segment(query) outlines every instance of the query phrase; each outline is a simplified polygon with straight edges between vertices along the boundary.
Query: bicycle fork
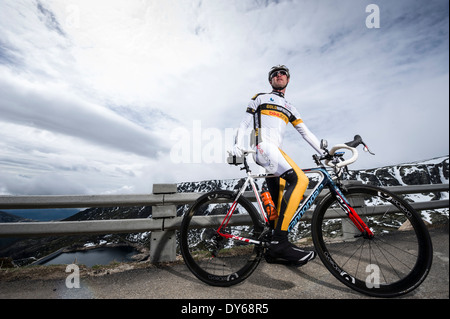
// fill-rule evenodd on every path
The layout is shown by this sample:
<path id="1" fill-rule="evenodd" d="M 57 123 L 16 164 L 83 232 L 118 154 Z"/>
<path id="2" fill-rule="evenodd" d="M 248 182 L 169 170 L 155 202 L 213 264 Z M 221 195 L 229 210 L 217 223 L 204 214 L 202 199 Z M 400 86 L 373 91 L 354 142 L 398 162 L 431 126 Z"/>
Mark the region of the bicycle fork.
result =
<path id="1" fill-rule="evenodd" d="M 363 237 L 369 239 L 373 238 L 374 234 L 373 233 L 370 229 L 359 216 L 357 213 L 344 196 L 340 190 L 337 186 L 333 185 L 336 197 L 337 200 L 342 209 L 346 212 L 348 216 L 355 226 L 361 233 Z"/>

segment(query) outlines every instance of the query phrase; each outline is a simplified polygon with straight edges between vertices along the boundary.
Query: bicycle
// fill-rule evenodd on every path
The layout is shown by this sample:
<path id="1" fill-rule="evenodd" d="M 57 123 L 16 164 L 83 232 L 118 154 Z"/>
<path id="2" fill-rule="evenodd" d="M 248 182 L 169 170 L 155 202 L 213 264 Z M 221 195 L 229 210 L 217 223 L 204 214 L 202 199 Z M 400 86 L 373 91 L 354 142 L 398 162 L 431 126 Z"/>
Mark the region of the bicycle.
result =
<path id="1" fill-rule="evenodd" d="M 329 272 L 343 284 L 361 293 L 376 297 L 395 297 L 411 292 L 425 280 L 431 268 L 433 251 L 430 235 L 420 215 L 404 200 L 383 188 L 362 184 L 345 184 L 343 177 L 348 170 L 347 166 L 356 161 L 358 155 L 357 146 L 363 144 L 364 150 L 373 154 L 357 134 L 352 142 L 336 145 L 328 151 L 326 141 L 322 140 L 321 146 L 326 156 L 312 156 L 318 167 L 303 170 L 305 174 L 316 174 L 320 178 L 309 194 L 300 204 L 289 225 L 289 231 L 293 230 L 307 210 L 315 205 L 311 222 L 312 241 L 320 259 Z M 269 225 L 269 220 L 261 202 L 260 193 L 255 183 L 257 178 L 268 178 L 272 176 L 267 174 L 252 175 L 246 157 L 255 151 L 246 151 L 240 161 L 229 164 L 240 165 L 247 175 L 241 187 L 235 191 L 223 190 L 212 191 L 201 196 L 184 215 L 181 227 L 181 252 L 187 266 L 196 277 L 209 285 L 226 287 L 237 284 L 248 278 L 257 267 L 270 244 L 272 230 Z M 340 149 L 349 149 L 352 153 L 352 158 L 345 160 Z M 255 197 L 255 205 L 246 197 L 249 193 Z M 328 193 L 319 200 L 319 195 L 327 189 Z M 249 186 L 251 191 L 246 193 Z"/>

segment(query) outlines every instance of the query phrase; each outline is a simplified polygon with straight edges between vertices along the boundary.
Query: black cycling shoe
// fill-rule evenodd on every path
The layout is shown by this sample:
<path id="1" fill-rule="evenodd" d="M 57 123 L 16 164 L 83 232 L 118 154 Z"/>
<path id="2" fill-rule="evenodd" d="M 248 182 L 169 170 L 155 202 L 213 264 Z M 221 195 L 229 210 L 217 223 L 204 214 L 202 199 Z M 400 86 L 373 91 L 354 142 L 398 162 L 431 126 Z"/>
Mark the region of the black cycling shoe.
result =
<path id="1" fill-rule="evenodd" d="M 316 257 L 316 251 L 306 251 L 299 248 L 293 244 L 286 240 L 278 242 L 279 241 L 272 241 L 265 255 L 265 260 L 269 263 L 278 263 L 297 267 L 302 266 Z"/>

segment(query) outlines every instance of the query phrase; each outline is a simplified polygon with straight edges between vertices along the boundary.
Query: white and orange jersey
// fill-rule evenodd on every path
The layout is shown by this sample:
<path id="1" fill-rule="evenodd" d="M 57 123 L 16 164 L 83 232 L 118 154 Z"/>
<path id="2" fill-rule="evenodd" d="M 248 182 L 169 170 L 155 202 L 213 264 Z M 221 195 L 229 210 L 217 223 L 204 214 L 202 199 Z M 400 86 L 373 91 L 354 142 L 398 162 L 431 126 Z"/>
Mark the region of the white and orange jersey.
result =
<path id="1" fill-rule="evenodd" d="M 282 93 L 276 92 L 270 93 L 261 93 L 254 96 L 249 103 L 247 108 L 247 112 L 253 115 L 254 126 L 256 137 L 256 145 L 260 141 L 270 141 L 279 147 L 282 145 L 284 133 L 288 123 L 292 123 L 294 127 L 300 123 L 303 122 L 296 108 L 285 99 Z"/>
<path id="2" fill-rule="evenodd" d="M 256 139 L 256 145 L 263 141 L 269 142 L 278 147 L 282 146 L 284 134 L 288 123 L 291 123 L 307 142 L 321 155 L 323 151 L 320 148 L 320 143 L 313 133 L 312 134 L 303 121 L 297 109 L 285 99 L 282 93 L 274 91 L 270 93 L 260 93 L 255 95 L 249 103 L 246 110 L 247 114 L 241 123 L 236 142 L 244 131 L 252 124 L 255 131 Z"/>

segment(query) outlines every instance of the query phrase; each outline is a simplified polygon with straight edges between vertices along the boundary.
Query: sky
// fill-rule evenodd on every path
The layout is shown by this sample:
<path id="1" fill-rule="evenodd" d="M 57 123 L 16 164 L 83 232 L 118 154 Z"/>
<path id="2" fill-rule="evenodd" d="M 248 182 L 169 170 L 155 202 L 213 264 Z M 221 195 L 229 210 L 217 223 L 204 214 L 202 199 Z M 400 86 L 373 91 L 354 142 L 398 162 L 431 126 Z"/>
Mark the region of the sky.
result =
<path id="1" fill-rule="evenodd" d="M 243 177 L 238 168 L 226 164 L 226 156 L 249 101 L 257 93 L 271 91 L 266 75 L 272 66 L 283 63 L 290 68 L 291 79 L 286 92 L 286 99 L 296 106 L 308 128 L 320 139 L 324 138 L 332 145 L 352 140 L 355 134 L 360 134 L 376 156 L 360 151 L 358 160 L 349 169 L 373 168 L 449 155 L 449 2 L 445 0 L 277 0 L 167 0 L 163 1 L 117 0 L 0 0 L 0 195 L 123 194 L 151 193 L 153 183 L 170 183 Z M 302 168 L 315 167 L 312 158 L 313 150 L 291 126 L 286 132 L 283 149 Z"/>

